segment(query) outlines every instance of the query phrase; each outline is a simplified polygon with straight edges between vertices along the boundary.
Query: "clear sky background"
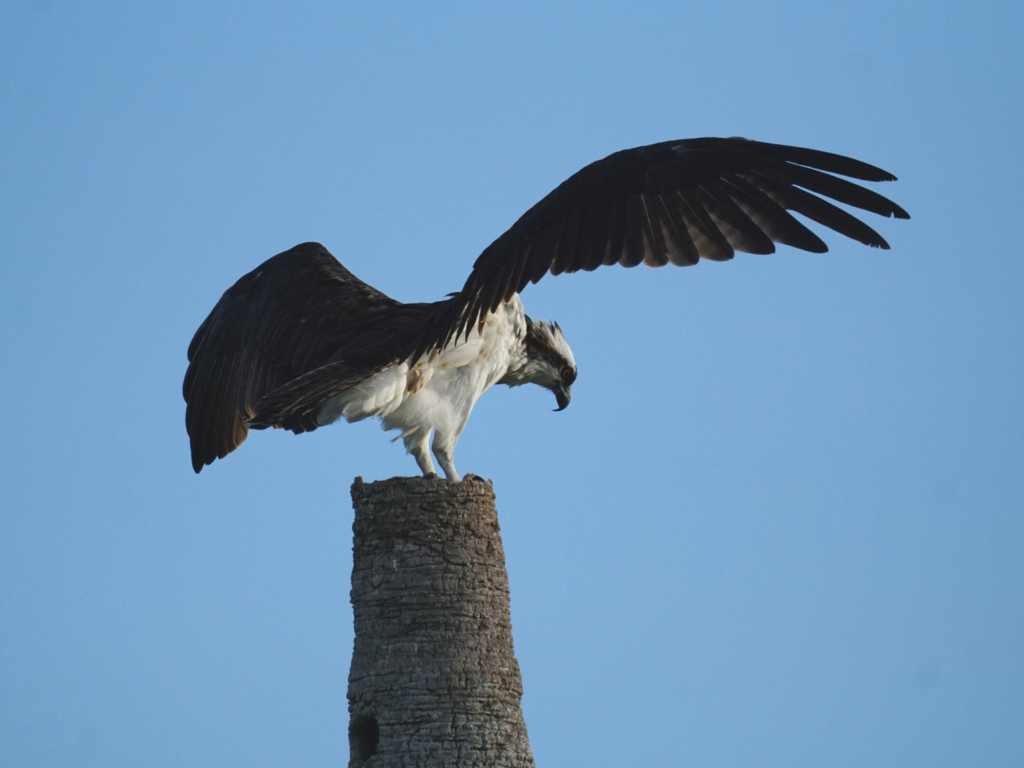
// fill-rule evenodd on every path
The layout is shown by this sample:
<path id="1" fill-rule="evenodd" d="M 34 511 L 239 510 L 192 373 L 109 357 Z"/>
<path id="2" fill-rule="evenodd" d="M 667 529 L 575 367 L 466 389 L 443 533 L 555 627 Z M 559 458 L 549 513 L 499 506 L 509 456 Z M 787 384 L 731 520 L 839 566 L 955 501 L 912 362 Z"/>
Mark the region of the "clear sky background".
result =
<path id="1" fill-rule="evenodd" d="M 372 423 L 325 428 L 310 435 L 258 432 L 236 453 L 195 476 L 190 468 L 181 387 L 191 335 L 229 284 L 270 256 L 308 239 L 323 242 L 352 272 L 401 301 L 433 301 L 460 287 L 476 255 L 542 196 L 581 166 L 624 147 L 700 135 L 737 135 L 846 153 L 894 172 L 901 180 L 878 188 L 912 213 L 912 221 L 869 220 L 894 247 L 878 252 L 825 232 L 829 255 L 787 250 L 686 269 L 619 269 L 547 279 L 523 295 L 530 315 L 560 321 L 581 370 L 570 409 L 554 415 L 550 392 L 497 388 L 481 400 L 455 454 L 459 469 L 494 479 L 511 583 L 514 632 L 531 743 L 539 766 L 1018 766 L 1024 764 L 1024 194 L 1024 7 L 1019 3 L 883 2 L 398 4 L 5 2 L 0 6 L 0 393 L 5 413 L 0 459 L 0 766 L 339 766 L 347 761 L 347 676 L 352 645 L 350 482 L 415 473 L 415 464 Z"/>

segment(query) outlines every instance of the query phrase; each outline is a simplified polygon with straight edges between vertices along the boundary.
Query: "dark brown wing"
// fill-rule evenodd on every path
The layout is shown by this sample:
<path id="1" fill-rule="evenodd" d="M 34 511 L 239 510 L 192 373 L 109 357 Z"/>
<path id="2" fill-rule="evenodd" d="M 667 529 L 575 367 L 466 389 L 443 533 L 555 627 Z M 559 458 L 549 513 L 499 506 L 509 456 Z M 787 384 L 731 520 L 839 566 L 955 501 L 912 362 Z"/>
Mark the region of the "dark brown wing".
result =
<path id="1" fill-rule="evenodd" d="M 779 242 L 810 252 L 825 252 L 828 246 L 787 211 L 795 211 L 839 233 L 873 247 L 889 248 L 884 239 L 866 224 L 817 195 L 888 217 L 910 218 L 902 208 L 882 196 L 831 174 L 869 181 L 896 180 L 890 173 L 856 160 L 826 152 L 739 139 L 702 138 L 667 142 L 617 152 L 580 170 L 535 205 L 480 255 L 462 290 L 452 299 L 440 305 L 411 350 L 417 353 L 444 346 L 454 335 L 468 331 L 483 315 L 545 275 L 596 269 L 602 265 L 693 266 L 699 259 L 728 260 L 737 252 L 772 253 Z"/>
<path id="2" fill-rule="evenodd" d="M 248 436 L 247 422 L 254 416 L 259 399 L 297 378 L 332 361 L 337 352 L 351 342 L 353 334 L 375 316 L 403 305 L 357 279 L 318 243 L 305 243 L 275 256 L 247 274 L 228 289 L 195 334 L 188 351 L 189 366 L 182 386 L 186 404 L 186 426 L 191 442 L 192 465 L 196 471 L 235 450 Z M 282 425 L 298 433 L 316 428 L 315 420 L 307 414 Z"/>
<path id="3" fill-rule="evenodd" d="M 291 428 L 293 424 L 303 423 L 316 417 L 324 403 L 402 359 L 401 353 L 418 334 L 434 305 L 412 303 L 398 305 L 368 316 L 355 325 L 348 341 L 333 354 L 329 362 L 286 383 L 267 394 L 256 403 L 256 412 L 249 421 L 250 428 L 263 429 L 272 426 Z M 312 421 L 314 426 L 299 431 L 308 431 L 315 428 L 316 421 Z"/>

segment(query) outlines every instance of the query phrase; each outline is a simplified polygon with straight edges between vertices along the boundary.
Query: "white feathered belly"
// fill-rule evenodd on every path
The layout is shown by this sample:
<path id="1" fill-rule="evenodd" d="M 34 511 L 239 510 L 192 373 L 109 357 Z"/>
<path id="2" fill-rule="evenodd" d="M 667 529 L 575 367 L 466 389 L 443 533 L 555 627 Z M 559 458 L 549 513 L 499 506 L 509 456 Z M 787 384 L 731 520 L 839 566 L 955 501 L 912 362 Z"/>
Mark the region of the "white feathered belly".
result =
<path id="1" fill-rule="evenodd" d="M 482 330 L 474 329 L 467 340 L 451 343 L 442 353 L 421 358 L 413 365 L 404 362 L 389 368 L 325 403 L 317 417 L 320 424 L 330 423 L 343 416 L 350 423 L 370 417 L 381 417 L 385 430 L 400 429 L 404 435 L 413 431 L 434 429 L 456 439 L 463 429 L 477 399 L 504 375 L 514 354 L 521 348 L 525 337 L 525 322 L 522 305 L 517 295 L 487 316 Z"/>

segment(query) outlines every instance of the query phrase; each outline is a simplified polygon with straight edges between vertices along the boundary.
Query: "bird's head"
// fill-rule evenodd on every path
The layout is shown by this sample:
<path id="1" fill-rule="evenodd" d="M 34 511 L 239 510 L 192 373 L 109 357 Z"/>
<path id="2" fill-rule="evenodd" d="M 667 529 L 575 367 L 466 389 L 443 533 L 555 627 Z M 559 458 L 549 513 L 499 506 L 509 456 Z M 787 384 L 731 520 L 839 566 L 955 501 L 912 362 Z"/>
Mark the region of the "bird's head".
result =
<path id="1" fill-rule="evenodd" d="M 565 409 L 572 399 L 571 388 L 577 376 L 577 367 L 571 350 L 566 342 L 558 325 L 547 321 L 534 322 L 527 316 L 527 331 L 525 341 L 525 357 L 513 364 L 500 382 L 512 386 L 533 383 L 547 388 L 555 394 L 558 406 L 557 411 Z"/>

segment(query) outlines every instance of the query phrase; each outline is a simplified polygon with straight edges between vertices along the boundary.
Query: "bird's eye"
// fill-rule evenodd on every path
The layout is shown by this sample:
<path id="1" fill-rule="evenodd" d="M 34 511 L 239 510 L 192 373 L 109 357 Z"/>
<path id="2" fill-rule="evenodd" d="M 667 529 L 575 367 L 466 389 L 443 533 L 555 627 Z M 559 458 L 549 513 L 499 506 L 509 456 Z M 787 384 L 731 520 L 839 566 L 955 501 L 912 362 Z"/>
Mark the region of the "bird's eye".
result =
<path id="1" fill-rule="evenodd" d="M 570 379 L 572 376 L 572 369 L 568 368 L 564 368 L 561 375 L 563 379 Z"/>

